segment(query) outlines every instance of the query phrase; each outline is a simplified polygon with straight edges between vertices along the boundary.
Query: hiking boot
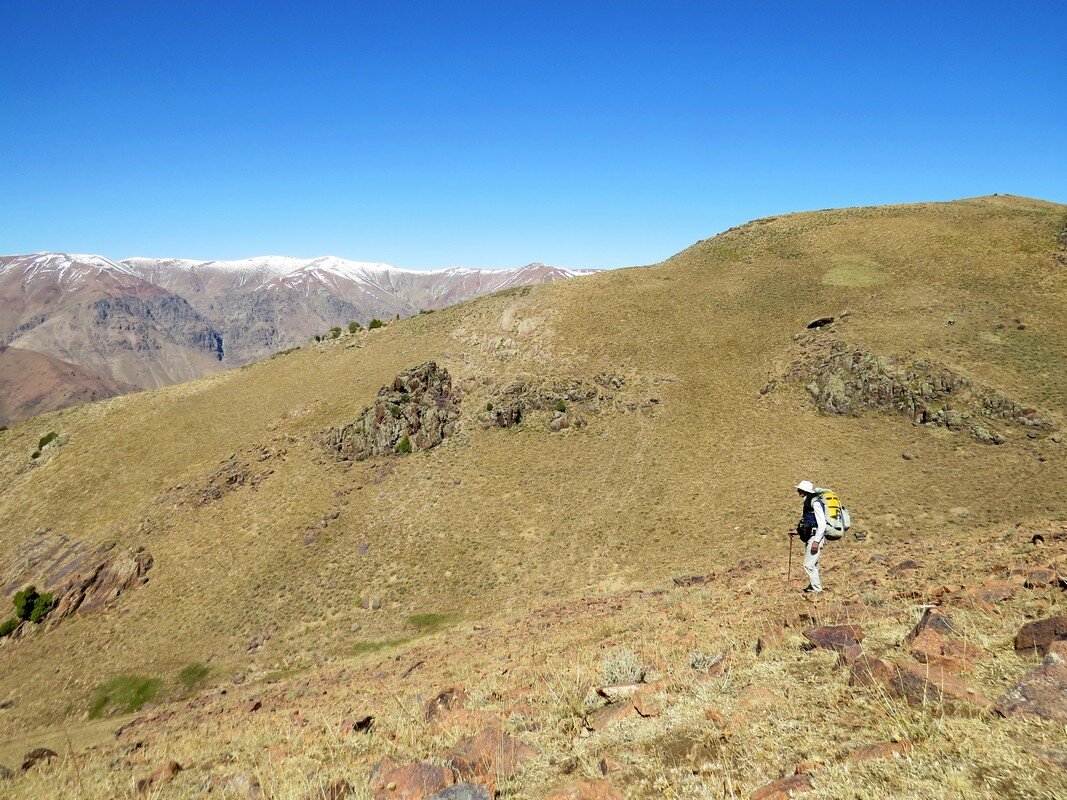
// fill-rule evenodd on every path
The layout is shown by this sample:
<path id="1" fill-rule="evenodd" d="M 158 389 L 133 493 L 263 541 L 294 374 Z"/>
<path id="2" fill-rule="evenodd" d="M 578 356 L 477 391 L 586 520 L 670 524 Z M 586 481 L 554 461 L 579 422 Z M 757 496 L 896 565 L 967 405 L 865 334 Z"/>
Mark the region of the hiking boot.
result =
<path id="1" fill-rule="evenodd" d="M 809 586 L 802 590 L 802 594 L 815 594 L 820 593 L 824 590 L 816 590 Z"/>

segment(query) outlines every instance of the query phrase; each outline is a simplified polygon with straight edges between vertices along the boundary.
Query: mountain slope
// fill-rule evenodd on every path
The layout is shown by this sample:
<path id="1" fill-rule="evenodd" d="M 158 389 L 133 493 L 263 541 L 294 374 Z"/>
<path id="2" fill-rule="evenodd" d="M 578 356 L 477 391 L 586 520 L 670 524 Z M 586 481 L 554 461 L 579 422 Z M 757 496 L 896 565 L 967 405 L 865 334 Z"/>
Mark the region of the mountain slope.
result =
<path id="1" fill-rule="evenodd" d="M 42 253 L 23 256 L 0 257 L 0 341 L 76 364 L 111 381 L 144 388 L 154 388 L 208 375 L 305 343 L 315 335 L 350 322 L 410 316 L 424 310 L 433 310 L 499 289 L 547 282 L 585 274 L 537 264 L 510 270 L 456 269 L 422 272 L 328 257 L 305 259 L 272 256 L 234 261 L 197 261 L 139 258 L 116 262 L 97 256 Z M 12 419 L 23 419 L 30 410 L 8 409 Z M 60 407 L 34 405 L 34 413 Z"/>
<path id="2" fill-rule="evenodd" d="M 149 549 L 154 560 L 149 581 L 103 611 L 75 616 L 0 648 L 5 669 L 20 676 L 16 706 L 0 717 L 0 735 L 14 738 L 88 707 L 97 687 L 119 674 L 159 676 L 170 688 L 183 665 L 203 661 L 220 685 L 238 672 L 255 682 L 277 671 L 358 668 L 372 651 L 391 652 L 419 633 L 415 619 L 526 619 L 542 605 L 660 586 L 678 573 L 729 572 L 744 558 L 766 579 L 779 580 L 797 504 L 792 487 L 801 477 L 839 489 L 882 558 L 944 552 L 942 581 L 970 569 L 955 545 L 994 540 L 1017 523 L 1040 525 L 1067 517 L 1063 443 L 1067 350 L 1062 252 L 1067 207 L 1023 198 L 993 197 L 960 201 L 797 214 L 757 221 L 696 244 L 660 265 L 505 292 L 179 386 L 115 399 L 34 419 L 0 437 L 0 560 L 17 566 L 18 548 L 43 528 L 96 545 Z M 323 443 L 323 431 L 352 422 L 402 371 L 431 360 L 448 370 L 461 399 L 458 432 L 432 451 L 341 462 Z M 865 595 L 844 567 L 859 545 L 846 542 L 827 551 L 827 586 L 860 603 Z M 735 620 L 728 598 L 713 592 L 712 612 L 726 639 L 760 622 L 758 602 Z M 612 628 L 604 638 L 658 648 L 653 624 L 630 634 Z M 498 428 L 492 417 L 518 399 L 527 409 L 516 427 Z M 66 441 L 30 467 L 30 453 L 49 430 Z M 571 654 L 562 640 L 546 640 L 544 658 L 566 663 Z M 850 403 L 846 415 L 819 411 L 826 399 Z M 748 787 L 767 767 L 738 767 Z M 519 638 L 491 645 L 511 651 L 527 645 Z M 835 323 L 809 331 L 808 322 L 831 315 Z M 1000 446 L 981 440 L 979 427 L 1000 436 Z M 916 425 L 916 397 L 931 415 Z M 838 353 L 867 371 L 848 372 Z M 754 577 L 745 590 L 760 595 L 763 583 Z"/>

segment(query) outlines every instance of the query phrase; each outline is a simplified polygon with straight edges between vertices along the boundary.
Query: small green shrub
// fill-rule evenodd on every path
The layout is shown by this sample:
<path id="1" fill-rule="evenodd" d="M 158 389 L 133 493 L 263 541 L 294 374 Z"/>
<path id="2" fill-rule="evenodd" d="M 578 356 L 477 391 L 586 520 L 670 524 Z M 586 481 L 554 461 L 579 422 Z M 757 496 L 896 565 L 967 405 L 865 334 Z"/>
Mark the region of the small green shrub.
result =
<path id="1" fill-rule="evenodd" d="M 8 428 L 6 425 L 0 425 L 0 433 L 5 432 L 9 429 Z"/>
<path id="2" fill-rule="evenodd" d="M 28 617 L 29 621 L 35 624 L 40 623 L 53 609 L 55 605 L 55 599 L 53 594 L 43 594 L 37 596 Z"/>
<path id="3" fill-rule="evenodd" d="M 58 438 L 58 434 L 53 431 L 40 438 L 38 445 L 38 450 L 42 450 L 49 444 L 54 441 Z"/>
<path id="4" fill-rule="evenodd" d="M 179 682 L 188 689 L 192 689 L 206 677 L 210 670 L 207 666 L 199 662 L 191 662 L 181 669 L 178 675 Z"/>
<path id="5" fill-rule="evenodd" d="M 98 687 L 90 705 L 89 714 L 90 718 L 98 718 L 106 713 L 133 713 L 156 697 L 162 685 L 162 679 L 131 675 L 119 675 Z"/>
<path id="6" fill-rule="evenodd" d="M 335 339 L 339 338 L 342 332 L 341 328 L 337 326 L 333 326 L 329 331 L 328 336 L 331 339 Z"/>
<path id="7" fill-rule="evenodd" d="M 485 409 L 487 411 L 492 411 L 494 406 L 492 402 L 487 402 Z"/>
<path id="8" fill-rule="evenodd" d="M 353 321 L 348 324 L 348 333 L 354 333 L 358 332 L 362 330 L 362 326 L 358 321 Z"/>
<path id="9" fill-rule="evenodd" d="M 17 617 L 13 617 L 0 624 L 0 639 L 9 636 L 19 625 L 22 621 Z"/>
<path id="10" fill-rule="evenodd" d="M 378 319 L 379 318 L 375 318 L 371 320 L 368 326 L 368 329 L 374 329 L 383 327 L 385 323 Z"/>
<path id="11" fill-rule="evenodd" d="M 357 642 L 353 647 L 353 653 L 356 655 L 364 655 L 399 646 L 407 643 L 411 639 L 404 638 L 376 642 L 372 641 L 365 641 Z"/>
<path id="12" fill-rule="evenodd" d="M 409 454 L 413 452 L 413 448 L 409 437 L 406 433 L 396 445 L 394 449 L 397 454 Z"/>
<path id="13" fill-rule="evenodd" d="M 555 411 L 560 412 L 566 412 L 567 406 L 563 399 L 561 399 L 556 402 L 554 407 Z"/>
<path id="14" fill-rule="evenodd" d="M 35 450 L 31 455 L 31 459 L 35 460 L 39 458 L 41 455 L 41 451 L 39 450 Z"/>

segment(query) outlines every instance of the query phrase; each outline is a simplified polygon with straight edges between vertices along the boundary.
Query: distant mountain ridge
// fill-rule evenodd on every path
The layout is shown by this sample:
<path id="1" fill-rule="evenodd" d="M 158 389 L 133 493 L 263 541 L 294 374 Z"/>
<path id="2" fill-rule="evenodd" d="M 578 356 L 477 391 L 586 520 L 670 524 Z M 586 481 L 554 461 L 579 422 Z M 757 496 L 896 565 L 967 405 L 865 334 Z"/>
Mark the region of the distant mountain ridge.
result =
<path id="1" fill-rule="evenodd" d="M 79 381 L 94 376 L 99 379 L 96 393 L 133 388 L 154 388 L 203 376 L 263 358 L 276 351 L 299 345 L 334 326 L 414 315 L 423 310 L 434 310 L 502 289 L 549 282 L 591 273 L 534 263 L 513 269 L 491 270 L 459 267 L 428 271 L 403 269 L 382 263 L 360 262 L 332 256 L 304 259 L 282 256 L 265 256 L 231 261 L 137 258 L 116 261 L 99 255 L 44 252 L 0 257 L 0 346 L 31 350 L 80 368 Z M 35 391 L 33 414 L 70 404 L 72 393 L 56 384 L 54 404 Z M 15 421 L 30 411 L 8 408 L 0 424 Z M 19 376 L 3 376 L 14 386 Z"/>

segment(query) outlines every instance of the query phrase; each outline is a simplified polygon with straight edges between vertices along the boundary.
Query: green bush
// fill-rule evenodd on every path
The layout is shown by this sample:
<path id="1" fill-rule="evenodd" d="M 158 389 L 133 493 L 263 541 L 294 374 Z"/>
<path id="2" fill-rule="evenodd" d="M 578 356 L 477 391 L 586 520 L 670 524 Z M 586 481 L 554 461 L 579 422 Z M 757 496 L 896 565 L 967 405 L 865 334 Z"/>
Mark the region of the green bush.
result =
<path id="1" fill-rule="evenodd" d="M 58 438 L 58 434 L 53 431 L 40 438 L 38 445 L 38 450 L 43 450 L 45 446 L 46 446 Z"/>
<path id="2" fill-rule="evenodd" d="M 17 617 L 13 617 L 0 624 L 0 639 L 9 636 L 19 625 L 22 621 Z"/>
<path id="3" fill-rule="evenodd" d="M 458 620 L 458 615 L 446 613 L 422 613 L 412 615 L 407 618 L 407 622 L 417 628 L 421 634 L 430 634 L 442 629 L 452 624 Z"/>
<path id="4" fill-rule="evenodd" d="M 210 670 L 208 667 L 199 662 L 191 662 L 181 669 L 178 676 L 179 682 L 187 688 L 192 689 L 206 677 Z"/>
<path id="5" fill-rule="evenodd" d="M 0 432 L 6 432 L 8 429 L 9 428 L 5 425 L 0 425 Z"/>
<path id="6" fill-rule="evenodd" d="M 21 620 L 29 619 L 39 595 L 34 585 L 32 585 L 15 593 L 13 601 L 17 617 Z"/>
<path id="7" fill-rule="evenodd" d="M 384 323 L 379 319 L 374 317 L 368 325 L 368 329 L 374 329 L 383 327 L 385 323 Z"/>
<path id="8" fill-rule="evenodd" d="M 556 402 L 554 407 L 556 412 L 566 412 L 567 406 L 565 402 L 561 399 Z"/>
<path id="9" fill-rule="evenodd" d="M 358 321 L 353 321 L 348 324 L 348 329 L 349 333 L 354 333 L 358 332 L 362 330 L 362 326 Z"/>
<path id="10" fill-rule="evenodd" d="M 133 713 L 156 697 L 162 685 L 162 679 L 131 675 L 119 675 L 98 687 L 90 705 L 89 714 L 90 718 L 97 718 L 107 713 Z"/>
<path id="11" fill-rule="evenodd" d="M 335 339 L 339 338 L 342 332 L 342 328 L 335 326 L 330 329 L 328 335 L 330 339 Z"/>
<path id="12" fill-rule="evenodd" d="M 409 454 L 413 452 L 413 448 L 409 437 L 406 433 L 396 445 L 394 449 L 397 454 Z"/>
<path id="13" fill-rule="evenodd" d="M 492 402 L 488 402 L 486 405 L 485 410 L 488 411 L 492 411 L 494 407 Z"/>
<path id="14" fill-rule="evenodd" d="M 43 594 L 37 596 L 29 615 L 29 621 L 35 624 L 40 623 L 53 609 L 55 605 L 55 599 L 53 594 Z"/>

